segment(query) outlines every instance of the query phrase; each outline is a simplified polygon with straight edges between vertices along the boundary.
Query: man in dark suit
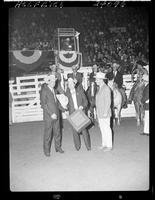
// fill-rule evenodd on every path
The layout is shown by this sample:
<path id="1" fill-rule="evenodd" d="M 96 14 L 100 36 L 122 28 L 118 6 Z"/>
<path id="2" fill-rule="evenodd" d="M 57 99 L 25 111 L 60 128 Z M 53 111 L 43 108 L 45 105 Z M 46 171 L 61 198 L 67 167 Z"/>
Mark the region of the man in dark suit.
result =
<path id="1" fill-rule="evenodd" d="M 93 64 L 92 71 L 89 76 L 89 83 L 88 87 L 86 91 L 86 94 L 88 99 L 89 105 L 88 105 L 90 113 L 90 116 L 93 123 L 95 123 L 94 109 L 95 107 L 95 98 L 97 91 L 97 85 L 95 81 L 96 81 L 95 77 L 98 70 L 98 68 L 96 64 L 94 66 Z"/>
<path id="2" fill-rule="evenodd" d="M 50 156 L 51 143 L 54 135 L 55 147 L 56 152 L 64 153 L 64 152 L 61 147 L 61 143 L 62 137 L 60 127 L 60 108 L 63 112 L 64 111 L 66 110 L 62 107 L 60 105 L 56 97 L 56 90 L 54 89 L 56 82 L 56 76 L 52 74 L 53 75 L 48 75 L 45 79 L 45 84 L 44 84 L 40 93 L 40 97 L 41 105 L 43 109 L 44 130 L 43 147 L 44 153 L 46 156 Z"/>
<path id="3" fill-rule="evenodd" d="M 149 136 L 149 76 L 148 74 L 144 74 L 143 77 L 144 82 L 145 80 L 145 87 L 143 91 L 142 100 L 142 101 L 144 108 L 145 112 L 144 117 L 144 132 L 140 134 L 142 135 L 146 135 Z"/>
<path id="4" fill-rule="evenodd" d="M 122 87 L 123 85 L 123 74 L 119 71 L 120 67 L 119 62 L 118 64 L 115 60 L 112 65 L 112 71 L 106 74 L 106 78 L 109 80 L 113 80 L 117 85 L 119 89 L 120 93 L 121 92 L 123 99 L 122 106 L 123 108 L 127 108 L 127 97 L 125 91 L 126 90 Z"/>
<path id="5" fill-rule="evenodd" d="M 89 76 L 89 81 L 91 82 L 95 82 L 95 78 L 93 77 L 95 77 L 97 72 L 98 72 L 98 67 L 95 63 L 92 67 L 92 71 Z"/>
<path id="6" fill-rule="evenodd" d="M 79 87 L 75 87 L 77 82 L 78 81 L 71 79 L 73 78 L 69 78 L 68 81 L 68 87 L 66 93 L 67 98 L 68 96 L 68 106 L 69 114 L 72 114 L 75 110 L 80 109 L 84 111 L 86 110 L 88 103 L 87 99 L 84 93 L 83 89 L 82 89 Z M 73 135 L 74 143 L 76 150 L 79 150 L 81 146 L 80 133 L 76 132 L 72 126 L 72 131 Z M 81 133 L 82 133 L 87 150 L 91 150 L 91 146 L 90 137 L 89 133 L 87 129 L 83 129 Z"/>
<path id="7" fill-rule="evenodd" d="M 83 78 L 83 74 L 79 72 L 78 71 L 78 67 L 75 65 L 73 65 L 72 68 L 72 73 L 67 75 L 68 78 L 71 78 L 77 81 L 76 87 L 78 87 L 83 88 L 82 84 Z"/>

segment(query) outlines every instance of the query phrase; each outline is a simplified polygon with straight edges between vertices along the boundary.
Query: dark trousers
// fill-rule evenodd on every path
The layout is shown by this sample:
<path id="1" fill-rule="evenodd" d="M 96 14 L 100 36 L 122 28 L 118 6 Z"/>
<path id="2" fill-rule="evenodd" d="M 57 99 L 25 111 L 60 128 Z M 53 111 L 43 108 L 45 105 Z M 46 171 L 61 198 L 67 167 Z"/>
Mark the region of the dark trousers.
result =
<path id="1" fill-rule="evenodd" d="M 48 153 L 50 153 L 51 145 L 53 138 L 54 136 L 54 140 L 55 148 L 56 150 L 60 148 L 61 147 L 62 135 L 60 131 L 60 124 L 59 120 L 46 120 L 44 121 L 45 125 L 44 129 L 43 144 L 43 149 L 45 154 Z"/>
<path id="2" fill-rule="evenodd" d="M 78 150 L 81 148 L 81 144 L 80 133 L 76 132 L 72 127 L 73 137 L 74 145 L 77 151 Z M 81 132 L 85 143 L 85 145 L 88 151 L 89 150 L 91 149 L 91 144 L 89 132 L 88 133 L 87 129 L 85 129 Z"/>

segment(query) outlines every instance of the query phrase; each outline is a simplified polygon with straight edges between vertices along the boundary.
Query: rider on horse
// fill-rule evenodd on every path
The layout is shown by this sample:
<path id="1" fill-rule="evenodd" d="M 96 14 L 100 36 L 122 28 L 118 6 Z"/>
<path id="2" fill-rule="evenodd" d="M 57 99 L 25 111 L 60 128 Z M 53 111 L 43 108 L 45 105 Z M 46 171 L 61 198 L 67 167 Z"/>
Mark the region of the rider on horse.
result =
<path id="1" fill-rule="evenodd" d="M 127 97 L 125 91 L 125 89 L 123 87 L 123 75 L 120 71 L 120 66 L 118 62 L 117 61 L 113 61 L 112 65 L 112 69 L 110 73 L 109 71 L 106 75 L 106 76 L 108 79 L 109 80 L 113 80 L 114 82 L 115 83 L 116 83 L 120 92 L 122 96 L 122 106 L 123 108 L 127 108 Z"/>
<path id="2" fill-rule="evenodd" d="M 132 88 L 130 92 L 129 99 L 128 98 L 128 103 L 131 103 L 133 99 L 134 93 L 135 90 L 137 86 L 142 80 L 143 75 L 148 73 L 146 69 L 143 67 L 146 66 L 146 63 L 142 62 L 144 61 L 139 60 L 139 62 L 138 60 L 134 69 L 133 69 L 131 77 L 132 77 L 132 81 L 134 78 L 135 73 L 137 75 L 137 79 Z"/>

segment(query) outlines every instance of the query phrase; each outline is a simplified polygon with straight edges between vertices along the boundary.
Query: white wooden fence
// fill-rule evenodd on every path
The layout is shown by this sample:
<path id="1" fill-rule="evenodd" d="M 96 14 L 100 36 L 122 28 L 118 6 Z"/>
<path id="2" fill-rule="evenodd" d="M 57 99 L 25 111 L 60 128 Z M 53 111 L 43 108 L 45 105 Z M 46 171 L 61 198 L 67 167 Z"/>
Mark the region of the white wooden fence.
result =
<path id="1" fill-rule="evenodd" d="M 44 83 L 44 77 L 47 75 L 45 74 L 41 75 L 34 75 L 21 77 L 17 77 L 16 80 L 16 84 L 11 83 L 9 86 L 10 86 L 10 90 L 12 94 L 13 98 L 12 109 L 12 119 L 13 123 L 23 122 L 34 121 L 39 121 L 43 120 L 43 111 L 40 104 L 40 96 L 39 92 L 41 88 L 40 86 Z M 121 116 L 124 117 L 134 117 L 135 115 L 135 110 L 133 104 L 129 105 L 127 109 L 122 109 Z M 128 97 L 131 88 L 133 84 L 131 81 L 131 75 L 124 75 L 123 80 L 124 78 L 124 85 L 125 85 L 127 90 L 126 91 Z M 87 89 L 87 76 L 91 71 L 91 67 L 86 67 L 88 68 L 81 68 L 79 71 L 84 73 L 83 85 L 85 90 Z M 67 74 L 72 72 L 67 72 L 66 71 L 64 75 L 67 79 Z"/>

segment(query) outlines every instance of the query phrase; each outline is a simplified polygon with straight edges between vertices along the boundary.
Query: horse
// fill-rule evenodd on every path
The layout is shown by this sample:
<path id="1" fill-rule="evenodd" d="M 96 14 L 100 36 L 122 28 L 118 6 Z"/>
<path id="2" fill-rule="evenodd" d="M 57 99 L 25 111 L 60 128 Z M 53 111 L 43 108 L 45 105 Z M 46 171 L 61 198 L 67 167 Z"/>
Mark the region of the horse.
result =
<path id="1" fill-rule="evenodd" d="M 128 102 L 131 103 L 133 101 L 134 103 L 136 114 L 137 125 L 138 127 L 143 120 L 144 116 L 144 110 L 143 105 L 141 101 L 144 88 L 145 88 L 145 84 L 142 78 L 143 76 L 141 75 L 137 77 L 137 80 L 131 89 L 129 96 Z"/>
<path id="2" fill-rule="evenodd" d="M 118 88 L 117 84 L 112 80 L 109 80 L 108 82 L 108 86 L 110 87 L 112 94 L 112 109 L 114 117 L 114 125 L 115 123 L 116 117 L 117 119 L 117 125 L 120 125 L 121 117 L 122 101 L 123 103 L 122 95 Z"/>

